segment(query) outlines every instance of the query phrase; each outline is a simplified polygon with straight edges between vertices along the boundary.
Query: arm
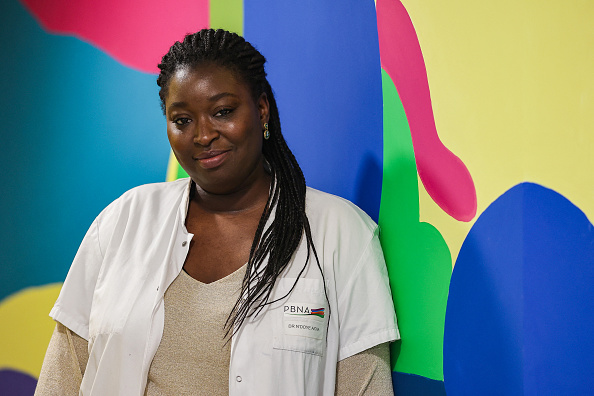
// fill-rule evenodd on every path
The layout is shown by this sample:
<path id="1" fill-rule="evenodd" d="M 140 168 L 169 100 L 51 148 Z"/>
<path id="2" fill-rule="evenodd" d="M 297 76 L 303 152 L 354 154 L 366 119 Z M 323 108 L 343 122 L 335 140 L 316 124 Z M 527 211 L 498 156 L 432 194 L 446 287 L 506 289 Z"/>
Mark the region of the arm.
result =
<path id="1" fill-rule="evenodd" d="M 346 396 L 355 395 L 362 396 L 366 395 L 381 396 L 394 396 L 393 392 L 390 366 L 389 343 L 383 343 L 347 358 L 338 362 L 337 366 L 336 389 L 335 396 Z"/>
<path id="2" fill-rule="evenodd" d="M 88 342 L 58 322 L 52 336 L 46 353 L 35 393 L 36 396 L 53 395 L 78 395 L 83 373 L 88 360 Z"/>

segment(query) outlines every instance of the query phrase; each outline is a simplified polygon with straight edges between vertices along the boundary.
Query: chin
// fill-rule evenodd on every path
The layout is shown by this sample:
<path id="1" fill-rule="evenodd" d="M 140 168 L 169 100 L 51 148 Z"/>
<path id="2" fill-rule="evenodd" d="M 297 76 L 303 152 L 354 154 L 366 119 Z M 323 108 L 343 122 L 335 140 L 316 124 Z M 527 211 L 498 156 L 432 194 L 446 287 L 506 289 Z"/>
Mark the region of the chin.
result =
<path id="1" fill-rule="evenodd" d="M 198 187 L 202 190 L 210 194 L 220 195 L 230 194 L 237 191 L 242 188 L 241 187 L 240 183 L 230 183 L 232 182 L 222 180 L 218 181 L 210 181 L 206 182 L 197 180 L 196 178 L 192 178 Z"/>

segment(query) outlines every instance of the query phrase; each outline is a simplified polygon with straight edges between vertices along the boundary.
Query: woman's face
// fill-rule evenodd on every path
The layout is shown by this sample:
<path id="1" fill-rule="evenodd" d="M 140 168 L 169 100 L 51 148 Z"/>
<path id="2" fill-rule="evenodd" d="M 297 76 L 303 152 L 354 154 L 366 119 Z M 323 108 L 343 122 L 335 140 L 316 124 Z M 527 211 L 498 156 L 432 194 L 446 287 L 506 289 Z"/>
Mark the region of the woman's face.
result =
<path id="1" fill-rule="evenodd" d="M 197 68 L 179 68 L 169 82 L 168 94 L 165 101 L 168 137 L 173 151 L 180 165 L 203 190 L 215 194 L 229 194 L 248 187 L 260 178 L 266 177 L 263 165 L 262 145 L 263 141 L 263 125 L 269 119 L 269 106 L 265 93 L 255 102 L 248 86 L 236 78 L 234 73 L 226 68 L 214 65 L 204 65 Z"/>

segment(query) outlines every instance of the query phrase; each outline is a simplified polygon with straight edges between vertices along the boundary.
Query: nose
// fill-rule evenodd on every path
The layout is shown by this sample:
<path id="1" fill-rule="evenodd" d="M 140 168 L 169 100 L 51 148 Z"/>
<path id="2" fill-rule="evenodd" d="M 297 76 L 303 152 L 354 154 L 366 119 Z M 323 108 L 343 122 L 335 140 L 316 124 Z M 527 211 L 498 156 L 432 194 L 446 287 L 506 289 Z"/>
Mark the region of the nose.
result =
<path id="1" fill-rule="evenodd" d="M 211 145 L 213 141 L 219 137 L 219 133 L 209 120 L 204 117 L 200 117 L 195 124 L 194 136 L 193 140 L 194 144 L 207 147 Z"/>

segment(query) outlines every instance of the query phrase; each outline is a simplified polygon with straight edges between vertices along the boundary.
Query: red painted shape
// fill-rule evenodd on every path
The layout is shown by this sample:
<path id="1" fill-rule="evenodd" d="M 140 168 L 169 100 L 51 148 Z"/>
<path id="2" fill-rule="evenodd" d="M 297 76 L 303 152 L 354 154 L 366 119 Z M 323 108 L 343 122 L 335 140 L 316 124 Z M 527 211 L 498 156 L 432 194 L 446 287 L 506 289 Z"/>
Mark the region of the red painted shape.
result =
<path id="1" fill-rule="evenodd" d="M 158 73 L 157 64 L 175 41 L 183 39 L 186 34 L 207 27 L 209 22 L 209 0 L 203 0 L 66 0 L 21 0 L 44 28 L 53 33 L 73 35 L 96 46 L 126 66 L 148 73 Z"/>
<path id="2" fill-rule="evenodd" d="M 461 221 L 471 221 L 476 214 L 477 206 L 476 192 L 471 175 L 462 161 L 443 145 L 438 136 L 435 124 L 424 60 L 413 24 L 404 6 L 397 0 L 377 0 L 376 6 L 377 12 L 380 53 L 382 66 L 394 83 L 403 105 L 411 132 L 418 172 L 422 182 L 432 199 L 447 213 L 454 218 Z"/>

